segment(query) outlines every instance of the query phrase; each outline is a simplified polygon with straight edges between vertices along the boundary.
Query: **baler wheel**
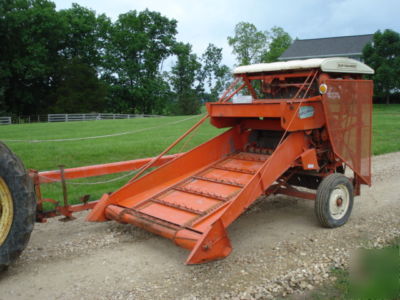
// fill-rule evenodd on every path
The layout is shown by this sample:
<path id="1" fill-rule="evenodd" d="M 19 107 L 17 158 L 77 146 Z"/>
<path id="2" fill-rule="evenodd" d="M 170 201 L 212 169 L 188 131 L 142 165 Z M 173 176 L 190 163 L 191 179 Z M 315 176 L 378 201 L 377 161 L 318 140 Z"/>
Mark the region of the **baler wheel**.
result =
<path id="1" fill-rule="evenodd" d="M 318 187 L 316 196 L 315 207 L 315 213 L 319 222 L 323 227 L 332 228 L 338 227 L 344 225 L 348 220 L 352 210 L 354 198 L 353 187 L 349 179 L 345 176 L 338 173 L 329 175 L 323 179 Z"/>
<path id="2" fill-rule="evenodd" d="M 12 153 L 10 149 L 4 144 L 0 142 L 0 272 L 6 270 L 10 263 L 17 259 L 25 248 L 29 240 L 35 220 L 36 208 L 36 203 L 32 180 L 29 177 L 20 159 Z"/>

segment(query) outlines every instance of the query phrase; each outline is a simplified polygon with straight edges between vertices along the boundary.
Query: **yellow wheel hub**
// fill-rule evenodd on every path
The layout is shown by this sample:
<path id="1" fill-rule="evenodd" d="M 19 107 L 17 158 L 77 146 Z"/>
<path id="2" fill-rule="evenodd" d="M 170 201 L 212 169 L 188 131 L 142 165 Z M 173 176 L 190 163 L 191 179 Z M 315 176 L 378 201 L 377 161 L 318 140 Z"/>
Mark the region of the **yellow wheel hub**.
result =
<path id="1" fill-rule="evenodd" d="M 11 194 L 8 187 L 6 183 L 2 177 L 0 177 L 0 247 L 4 243 L 9 233 L 12 224 L 13 218 L 13 203 Z"/>

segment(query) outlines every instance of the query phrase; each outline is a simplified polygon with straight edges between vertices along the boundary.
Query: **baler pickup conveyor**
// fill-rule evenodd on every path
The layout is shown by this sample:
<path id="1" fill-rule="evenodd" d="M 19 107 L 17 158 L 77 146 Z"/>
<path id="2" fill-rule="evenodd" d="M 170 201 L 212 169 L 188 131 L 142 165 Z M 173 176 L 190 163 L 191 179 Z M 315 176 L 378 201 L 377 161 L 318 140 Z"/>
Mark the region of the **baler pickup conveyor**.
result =
<path id="1" fill-rule="evenodd" d="M 154 185 L 151 189 L 141 192 L 141 186 L 152 177 L 150 174 L 128 184 L 119 191 L 110 196 L 110 201 L 105 210 L 105 218 L 132 224 L 173 240 L 177 245 L 192 250 L 192 254 L 187 261 L 188 265 L 226 257 L 231 251 L 230 243 L 226 235 L 225 228 L 233 221 L 275 181 L 281 176 L 302 153 L 306 146 L 303 134 L 291 133 L 272 155 L 244 152 L 240 150 L 246 145 L 240 145 L 240 133 L 234 128 L 197 148 L 179 157 L 154 171 L 153 177 L 162 177 L 168 180 L 167 184 Z M 205 160 L 203 164 L 198 164 L 192 169 L 183 161 L 190 161 L 199 154 L 203 145 L 208 149 L 213 149 L 222 144 L 232 145 L 234 148 L 221 152 L 211 160 Z M 182 165 L 187 165 L 187 171 L 172 178 L 170 169 L 179 170 Z M 117 197 L 119 193 L 130 193 L 126 199 Z M 234 147 L 235 140 L 239 147 Z"/>

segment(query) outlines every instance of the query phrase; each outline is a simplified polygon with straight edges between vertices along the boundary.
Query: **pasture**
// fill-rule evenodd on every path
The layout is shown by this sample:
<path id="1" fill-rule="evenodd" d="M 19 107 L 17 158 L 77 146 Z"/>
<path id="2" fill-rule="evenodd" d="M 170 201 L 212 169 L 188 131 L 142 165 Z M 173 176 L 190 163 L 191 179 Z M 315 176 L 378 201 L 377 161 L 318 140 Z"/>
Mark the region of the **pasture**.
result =
<path id="1" fill-rule="evenodd" d="M 23 161 L 26 167 L 38 170 L 48 170 L 57 169 L 59 165 L 64 165 L 66 168 L 104 163 L 121 161 L 154 156 L 158 154 L 200 119 L 200 116 L 187 116 L 152 118 L 142 118 L 122 120 L 112 120 L 58 123 L 42 123 L 4 126 L 0 127 L 0 137 Z M 400 105 L 375 105 L 373 116 L 373 154 L 377 155 L 392 152 L 400 151 Z M 76 203 L 81 195 L 91 194 L 93 199 L 99 198 L 103 193 L 113 191 L 127 182 L 128 178 L 123 178 L 114 182 L 103 184 L 96 184 L 80 185 L 68 184 L 69 199 L 71 203 Z M 187 143 L 180 144 L 170 152 L 173 153 L 186 151 L 224 131 L 211 126 L 207 120 L 192 136 Z M 59 182 L 42 186 L 44 196 L 61 200 L 61 190 Z M 76 180 L 70 183 L 93 183 L 121 176 L 120 174 Z M 42 142 L 31 142 L 36 139 Z M 18 142 L 9 140 L 22 140 Z M 42 140 L 54 140 L 46 142 Z"/>

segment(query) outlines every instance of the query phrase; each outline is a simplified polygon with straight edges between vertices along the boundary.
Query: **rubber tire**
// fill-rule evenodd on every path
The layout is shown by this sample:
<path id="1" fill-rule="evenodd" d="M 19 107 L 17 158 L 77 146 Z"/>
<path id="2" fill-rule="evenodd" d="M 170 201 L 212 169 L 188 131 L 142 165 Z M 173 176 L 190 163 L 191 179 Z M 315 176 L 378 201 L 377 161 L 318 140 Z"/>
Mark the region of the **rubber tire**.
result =
<path id="1" fill-rule="evenodd" d="M 354 196 L 353 187 L 350 181 L 347 177 L 343 175 L 338 173 L 333 174 L 329 175 L 323 179 L 318 187 L 316 196 L 315 205 L 315 213 L 318 220 L 320 224 L 324 227 L 330 228 L 334 228 L 339 227 L 345 224 L 348 220 L 350 216 L 352 209 L 354 200 Z M 342 218 L 338 219 L 333 218 L 330 212 L 329 205 L 329 199 L 332 192 L 338 185 L 344 185 L 347 189 L 349 193 L 349 206 L 346 213 Z"/>
<path id="2" fill-rule="evenodd" d="M 4 241 L 0 246 L 0 272 L 7 270 L 8 266 L 19 257 L 22 252 L 26 247 L 30 237 L 35 222 L 36 212 L 36 200 L 32 181 L 29 177 L 21 161 L 4 143 L 0 142 L 0 175 L 6 183 L 10 191 L 13 202 L 13 218 L 9 233 Z"/>

